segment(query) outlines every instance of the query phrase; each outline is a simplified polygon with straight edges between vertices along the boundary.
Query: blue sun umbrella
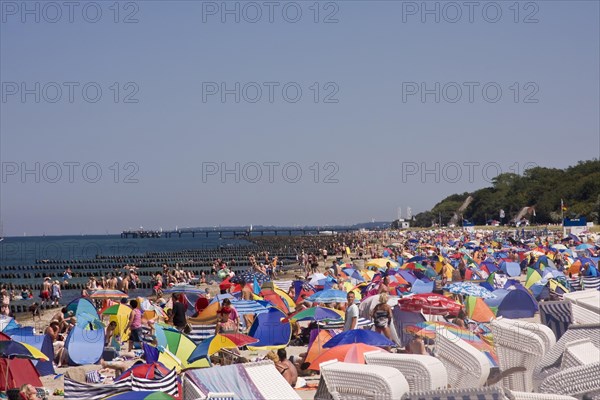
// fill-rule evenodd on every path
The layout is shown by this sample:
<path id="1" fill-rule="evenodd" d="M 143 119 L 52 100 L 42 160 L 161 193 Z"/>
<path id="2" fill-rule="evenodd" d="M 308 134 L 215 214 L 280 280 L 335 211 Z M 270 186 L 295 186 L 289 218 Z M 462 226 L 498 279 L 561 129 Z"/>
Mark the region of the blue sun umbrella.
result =
<path id="1" fill-rule="evenodd" d="M 382 347 L 394 346 L 394 342 L 390 341 L 388 338 L 381 334 L 373 331 L 361 329 L 355 329 L 343 332 L 335 336 L 323 345 L 324 348 L 332 348 L 338 345 L 357 343 L 361 343 L 373 346 Z"/>
<path id="2" fill-rule="evenodd" d="M 332 289 L 328 289 L 316 293 L 307 298 L 308 301 L 322 303 L 345 302 L 347 297 L 347 293 L 343 291 L 339 290 Z"/>

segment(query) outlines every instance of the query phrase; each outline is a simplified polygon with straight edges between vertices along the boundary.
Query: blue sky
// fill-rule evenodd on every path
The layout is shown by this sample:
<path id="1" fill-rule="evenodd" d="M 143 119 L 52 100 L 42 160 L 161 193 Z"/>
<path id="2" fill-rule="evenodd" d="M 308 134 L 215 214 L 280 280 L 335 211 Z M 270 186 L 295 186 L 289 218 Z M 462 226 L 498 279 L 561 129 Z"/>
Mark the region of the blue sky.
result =
<path id="1" fill-rule="evenodd" d="M 60 17 L 43 2 L 26 2 L 32 11 L 39 6 L 39 22 L 17 2 L 1 1 L 0 68 L 3 95 L 0 103 L 1 215 L 5 235 L 119 232 L 125 228 L 261 224 L 332 224 L 394 219 L 399 206 L 412 208 L 413 214 L 428 209 L 445 196 L 486 186 L 497 171 L 515 172 L 530 164 L 562 168 L 600 155 L 599 121 L 599 2 L 591 1 L 488 2 L 477 2 L 469 22 L 469 10 L 460 3 L 427 2 L 427 8 L 440 10 L 438 23 L 434 14 L 422 14 L 424 3 L 395 1 L 273 2 L 273 23 L 263 2 L 142 1 L 118 3 L 118 17 L 114 1 L 78 2 L 69 23 L 68 9 L 62 7 Z M 239 183 L 233 173 L 221 177 L 221 166 L 234 170 L 239 162 Z M 221 84 L 234 91 L 238 81 L 240 90 L 221 99 Z M 241 10 L 239 16 L 223 13 L 224 7 Z M 256 7 L 263 15 L 253 23 Z M 73 102 L 68 101 L 69 86 L 73 88 Z M 421 88 L 432 90 L 423 99 Z M 273 102 L 269 101 L 269 87 L 273 87 Z M 103 14 L 92 24 L 97 9 Z M 103 93 L 94 103 L 98 86 Z M 303 92 L 295 103 L 297 87 Z M 33 91 L 22 97 L 24 87 Z"/>

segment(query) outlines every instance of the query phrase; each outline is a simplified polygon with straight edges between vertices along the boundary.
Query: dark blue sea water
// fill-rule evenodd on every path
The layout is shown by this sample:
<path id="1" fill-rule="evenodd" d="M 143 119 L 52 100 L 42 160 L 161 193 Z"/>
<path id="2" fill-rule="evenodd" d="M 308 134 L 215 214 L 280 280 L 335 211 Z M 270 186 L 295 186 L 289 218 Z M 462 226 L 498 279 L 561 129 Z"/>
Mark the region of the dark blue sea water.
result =
<path id="1" fill-rule="evenodd" d="M 18 237 L 9 237 L 0 242 L 0 271 L 17 274 L 14 279 L 0 278 L 0 284 L 41 284 L 41 278 L 25 279 L 19 276 L 24 272 L 33 270 L 29 268 L 21 268 L 17 270 L 7 270 L 7 266 L 31 266 L 40 260 L 56 260 L 65 261 L 91 259 L 101 256 L 113 256 L 136 255 L 155 252 L 175 252 L 184 250 L 215 249 L 222 247 L 247 246 L 252 244 L 244 239 L 221 239 L 217 237 L 192 237 L 188 236 L 165 238 L 124 239 L 117 235 L 80 236 Z M 79 290 L 63 290 L 63 297 L 61 302 L 65 304 L 79 296 Z M 140 289 L 130 292 L 131 296 L 146 296 L 150 294 L 150 289 Z M 75 278 L 68 280 L 72 283 L 83 283 L 87 281 L 85 277 Z M 16 303 L 17 304 L 39 301 L 38 292 L 34 291 L 35 299 L 27 301 L 23 300 Z M 147 281 L 149 277 L 142 277 L 142 281 Z"/>
<path id="2" fill-rule="evenodd" d="M 151 252 L 168 252 L 199 249 L 213 249 L 223 246 L 240 246 L 249 245 L 249 242 L 242 239 L 221 239 L 217 237 L 192 237 L 188 236 L 165 238 L 123 239 L 118 235 L 80 236 L 15 237 L 9 237 L 0 242 L 0 266 L 32 265 L 38 260 L 78 260 L 95 258 L 97 255 L 108 256 L 136 255 Z"/>

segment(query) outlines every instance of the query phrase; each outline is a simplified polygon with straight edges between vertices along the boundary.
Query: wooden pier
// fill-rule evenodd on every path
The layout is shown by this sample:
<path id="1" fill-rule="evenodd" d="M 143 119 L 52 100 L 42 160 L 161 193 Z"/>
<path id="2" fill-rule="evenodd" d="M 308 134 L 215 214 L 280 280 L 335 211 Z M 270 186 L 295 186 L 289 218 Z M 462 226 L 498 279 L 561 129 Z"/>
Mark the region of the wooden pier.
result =
<path id="1" fill-rule="evenodd" d="M 165 238 L 189 236 L 196 237 L 235 237 L 262 236 L 277 236 L 288 235 L 286 236 L 299 235 L 320 234 L 330 232 L 334 232 L 339 233 L 356 231 L 359 229 L 351 228 L 335 228 L 323 227 L 321 228 L 283 228 L 244 230 L 220 229 L 206 230 L 208 229 L 198 230 L 185 229 L 179 230 L 163 231 L 141 230 L 126 230 L 121 233 L 121 238 Z"/>

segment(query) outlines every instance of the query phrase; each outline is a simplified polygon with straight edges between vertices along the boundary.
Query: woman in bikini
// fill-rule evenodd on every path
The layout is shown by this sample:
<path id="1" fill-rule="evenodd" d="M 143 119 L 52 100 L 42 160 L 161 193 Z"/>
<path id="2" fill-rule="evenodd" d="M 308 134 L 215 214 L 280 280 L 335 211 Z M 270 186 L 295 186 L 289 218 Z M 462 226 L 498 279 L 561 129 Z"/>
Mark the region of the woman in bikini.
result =
<path id="1" fill-rule="evenodd" d="M 391 340 L 391 335 L 390 326 L 392 319 L 392 312 L 390 307 L 387 303 L 388 299 L 388 294 L 384 292 L 379 295 L 379 304 L 372 310 L 371 317 L 374 322 L 375 331 L 386 336 L 387 338 Z"/>

